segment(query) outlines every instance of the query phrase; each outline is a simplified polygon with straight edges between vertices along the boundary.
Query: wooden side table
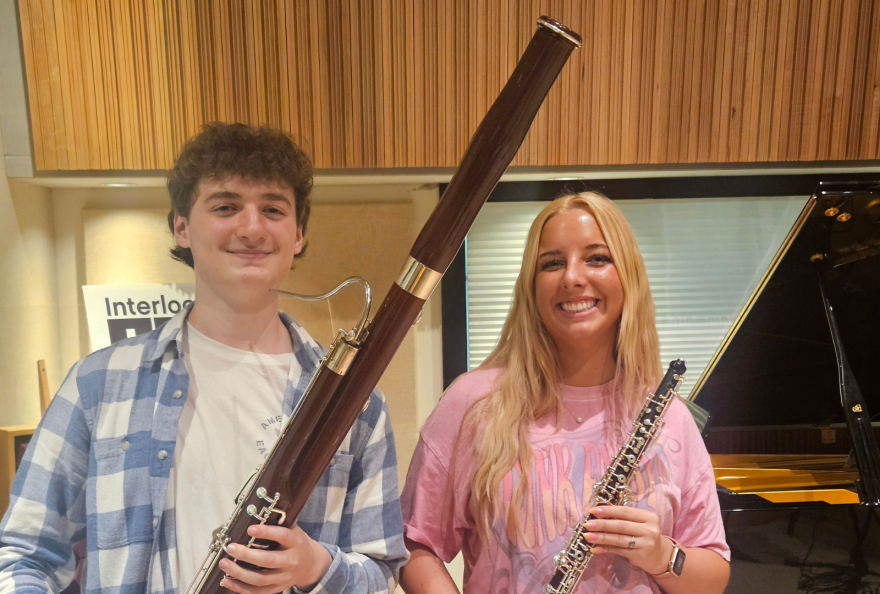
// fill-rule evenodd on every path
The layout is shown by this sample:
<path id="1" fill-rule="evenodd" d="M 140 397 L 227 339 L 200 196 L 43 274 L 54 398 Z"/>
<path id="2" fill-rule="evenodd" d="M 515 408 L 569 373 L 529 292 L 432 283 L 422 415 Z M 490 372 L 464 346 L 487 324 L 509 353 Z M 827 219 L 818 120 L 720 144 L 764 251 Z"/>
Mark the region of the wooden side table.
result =
<path id="1" fill-rule="evenodd" d="M 9 499 L 12 483 L 19 464 L 24 453 L 24 444 L 28 443 L 32 435 L 36 429 L 36 425 L 21 425 L 15 426 L 0 427 L 0 516 L 4 514 L 9 504 Z"/>

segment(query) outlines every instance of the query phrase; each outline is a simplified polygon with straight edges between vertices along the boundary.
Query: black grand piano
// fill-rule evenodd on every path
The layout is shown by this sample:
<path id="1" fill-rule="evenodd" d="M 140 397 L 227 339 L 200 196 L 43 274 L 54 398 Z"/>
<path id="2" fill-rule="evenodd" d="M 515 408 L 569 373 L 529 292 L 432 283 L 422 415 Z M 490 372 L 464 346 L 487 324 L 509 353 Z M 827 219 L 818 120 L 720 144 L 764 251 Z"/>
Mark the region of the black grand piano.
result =
<path id="1" fill-rule="evenodd" d="M 880 407 L 880 181 L 820 183 L 757 288 L 693 390 L 690 398 L 712 415 L 705 442 L 713 459 L 728 542 L 732 551 L 731 582 L 726 592 L 755 594 L 792 592 L 880 594 Z"/>

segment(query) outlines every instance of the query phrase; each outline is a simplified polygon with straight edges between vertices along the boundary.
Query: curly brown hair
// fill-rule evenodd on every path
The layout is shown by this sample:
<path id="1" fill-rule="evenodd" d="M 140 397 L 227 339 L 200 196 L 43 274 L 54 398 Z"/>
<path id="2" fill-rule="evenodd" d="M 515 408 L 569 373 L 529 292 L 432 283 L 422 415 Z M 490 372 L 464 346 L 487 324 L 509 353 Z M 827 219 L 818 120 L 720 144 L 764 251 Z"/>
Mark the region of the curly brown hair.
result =
<path id="1" fill-rule="evenodd" d="M 234 176 L 249 180 L 275 182 L 290 187 L 294 192 L 296 221 L 305 235 L 311 207 L 309 196 L 313 183 L 313 165 L 304 151 L 298 147 L 286 133 L 266 127 L 256 127 L 240 123 L 230 124 L 216 122 L 207 124 L 200 133 L 185 144 L 169 174 L 167 183 L 172 208 L 168 216 L 169 227 L 173 233 L 174 213 L 188 220 L 201 180 L 208 178 L 223 179 Z M 191 249 L 176 246 L 170 250 L 172 257 L 194 268 Z M 305 253 L 306 243 L 296 258 L 302 257 Z"/>

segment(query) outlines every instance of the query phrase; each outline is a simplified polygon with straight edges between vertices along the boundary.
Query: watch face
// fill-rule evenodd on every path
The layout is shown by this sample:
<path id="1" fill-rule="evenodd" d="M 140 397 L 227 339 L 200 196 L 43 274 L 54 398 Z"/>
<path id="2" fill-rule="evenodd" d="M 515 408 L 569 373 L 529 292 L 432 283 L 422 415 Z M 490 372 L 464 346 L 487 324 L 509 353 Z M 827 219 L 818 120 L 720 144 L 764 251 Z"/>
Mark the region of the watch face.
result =
<path id="1" fill-rule="evenodd" d="M 686 555 L 684 551 L 680 548 L 676 548 L 676 553 L 671 565 L 671 572 L 677 576 L 680 576 L 683 570 Z"/>

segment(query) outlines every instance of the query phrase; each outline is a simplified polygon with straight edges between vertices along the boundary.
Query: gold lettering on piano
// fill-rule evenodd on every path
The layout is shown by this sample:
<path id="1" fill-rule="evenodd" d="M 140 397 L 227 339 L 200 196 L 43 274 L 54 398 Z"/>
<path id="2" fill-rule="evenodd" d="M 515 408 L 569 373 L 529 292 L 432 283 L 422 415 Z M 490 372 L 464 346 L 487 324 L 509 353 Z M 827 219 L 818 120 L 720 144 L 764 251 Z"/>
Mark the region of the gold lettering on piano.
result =
<path id="1" fill-rule="evenodd" d="M 856 404 L 852 409 L 853 412 L 862 412 L 862 408 L 860 404 Z"/>

